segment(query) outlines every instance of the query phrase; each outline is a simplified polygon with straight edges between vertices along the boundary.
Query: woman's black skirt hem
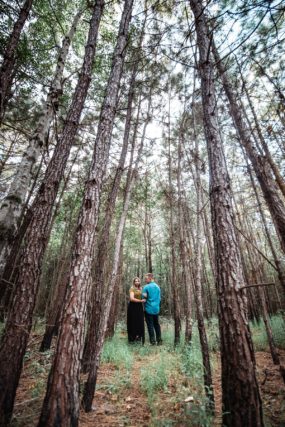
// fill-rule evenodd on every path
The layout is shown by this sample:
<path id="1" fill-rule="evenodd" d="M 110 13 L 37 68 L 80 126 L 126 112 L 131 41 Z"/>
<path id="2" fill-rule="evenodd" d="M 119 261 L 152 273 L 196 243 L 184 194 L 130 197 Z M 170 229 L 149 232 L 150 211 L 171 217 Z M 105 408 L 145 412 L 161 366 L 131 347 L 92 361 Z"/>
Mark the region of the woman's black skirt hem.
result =
<path id="1" fill-rule="evenodd" d="M 140 342 L 144 343 L 145 339 L 144 318 L 143 304 L 130 301 L 128 305 L 127 316 L 127 323 L 128 339 L 129 343 Z"/>

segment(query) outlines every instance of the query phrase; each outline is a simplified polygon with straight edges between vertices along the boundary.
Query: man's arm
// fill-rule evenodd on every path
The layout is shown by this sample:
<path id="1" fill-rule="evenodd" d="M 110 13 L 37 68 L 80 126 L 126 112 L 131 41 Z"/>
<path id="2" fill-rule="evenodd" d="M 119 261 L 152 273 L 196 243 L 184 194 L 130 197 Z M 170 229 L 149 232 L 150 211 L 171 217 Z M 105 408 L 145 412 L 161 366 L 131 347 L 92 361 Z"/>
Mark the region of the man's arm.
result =
<path id="1" fill-rule="evenodd" d="M 142 291 L 142 294 L 143 298 L 147 298 L 148 296 L 147 289 L 146 288 L 148 287 L 145 286 Z"/>

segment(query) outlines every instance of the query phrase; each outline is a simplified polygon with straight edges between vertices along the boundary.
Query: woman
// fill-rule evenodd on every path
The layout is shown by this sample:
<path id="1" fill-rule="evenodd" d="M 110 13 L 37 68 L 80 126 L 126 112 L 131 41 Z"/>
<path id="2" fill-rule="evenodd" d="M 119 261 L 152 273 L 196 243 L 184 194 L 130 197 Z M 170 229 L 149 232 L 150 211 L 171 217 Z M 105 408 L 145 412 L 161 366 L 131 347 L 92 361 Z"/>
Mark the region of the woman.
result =
<path id="1" fill-rule="evenodd" d="M 144 343 L 145 339 L 144 324 L 144 317 L 143 302 L 145 302 L 145 299 L 142 299 L 142 290 L 140 280 L 137 276 L 133 280 L 133 284 L 129 291 L 130 295 L 130 300 L 128 305 L 127 316 L 127 321 L 128 339 L 129 343 L 138 342 Z"/>

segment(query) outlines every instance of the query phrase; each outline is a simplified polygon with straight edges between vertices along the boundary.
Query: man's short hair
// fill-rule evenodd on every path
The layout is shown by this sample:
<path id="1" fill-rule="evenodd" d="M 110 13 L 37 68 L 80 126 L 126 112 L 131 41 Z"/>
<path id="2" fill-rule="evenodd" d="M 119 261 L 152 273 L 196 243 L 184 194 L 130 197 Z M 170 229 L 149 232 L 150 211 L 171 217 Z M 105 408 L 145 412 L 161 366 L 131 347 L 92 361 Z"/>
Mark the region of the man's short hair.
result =
<path id="1" fill-rule="evenodd" d="M 153 279 L 154 277 L 153 273 L 148 273 L 144 275 L 146 276 L 144 277 L 147 277 Z"/>

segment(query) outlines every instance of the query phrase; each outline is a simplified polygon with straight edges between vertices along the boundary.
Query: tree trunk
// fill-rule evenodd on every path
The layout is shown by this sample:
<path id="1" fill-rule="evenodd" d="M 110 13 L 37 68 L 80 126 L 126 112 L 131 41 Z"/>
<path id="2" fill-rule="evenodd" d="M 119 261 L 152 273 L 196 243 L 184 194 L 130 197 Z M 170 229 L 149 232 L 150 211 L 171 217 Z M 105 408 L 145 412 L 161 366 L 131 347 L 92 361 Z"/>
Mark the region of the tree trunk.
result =
<path id="1" fill-rule="evenodd" d="M 33 0 L 26 0 L 23 5 L 20 11 L 19 16 L 17 20 L 14 25 L 13 30 L 10 36 L 5 51 L 4 49 L 3 60 L 0 71 L 0 127 L 3 121 L 7 104 L 11 95 L 11 88 L 13 81 L 13 75 L 16 58 L 17 49 L 21 33 L 25 23 L 29 15 L 32 6 Z"/>
<path id="2" fill-rule="evenodd" d="M 77 25 L 82 14 L 80 10 L 75 17 L 70 30 L 63 40 L 62 46 L 59 53 L 55 73 L 45 102 L 43 106 L 42 113 L 35 130 L 29 141 L 28 146 L 24 152 L 21 160 L 17 167 L 16 173 L 7 195 L 1 203 L 0 210 L 0 228 L 1 232 L 0 243 L 0 278 L 4 270 L 6 262 L 12 247 L 14 238 L 17 231 L 19 220 L 30 184 L 34 175 L 36 163 L 45 145 L 50 125 L 55 111 L 57 110 L 60 96 L 63 91 L 63 82 L 62 78 L 66 60 L 69 50 Z"/>
<path id="3" fill-rule="evenodd" d="M 279 281 L 282 286 L 285 293 L 285 273 L 283 270 L 282 265 L 279 258 L 278 257 L 271 237 L 267 223 L 259 195 L 252 174 L 249 164 L 247 162 L 247 169 L 257 202 L 259 212 L 261 217 L 264 229 L 268 242 L 274 261 L 278 275 Z"/>
<path id="4" fill-rule="evenodd" d="M 266 157 L 259 155 L 251 139 L 251 135 L 244 121 L 242 114 L 242 110 L 238 104 L 237 98 L 233 90 L 225 69 L 220 59 L 214 44 L 212 44 L 212 49 L 215 59 L 217 68 L 221 77 L 223 86 L 227 97 L 229 101 L 230 109 L 231 114 L 242 145 L 245 149 L 246 153 L 250 160 L 260 185 L 266 202 L 276 229 L 280 239 L 283 251 L 285 252 L 285 207 L 282 198 L 280 197 L 278 189 L 271 173 L 271 167 Z"/>
<path id="5" fill-rule="evenodd" d="M 183 207 L 182 199 L 181 182 L 181 171 L 182 149 L 182 140 L 181 142 L 182 134 L 179 138 L 178 147 L 178 161 L 177 176 L 178 198 L 178 208 L 179 216 L 178 214 L 179 230 L 179 245 L 181 268 L 181 282 L 186 295 L 185 302 L 185 344 L 190 345 L 192 337 L 192 304 L 191 281 L 191 277 L 189 269 L 189 265 L 187 261 L 186 245 L 185 238 L 185 225 Z"/>
<path id="6" fill-rule="evenodd" d="M 0 177 L 5 167 L 6 163 L 13 154 L 12 153 L 13 148 L 16 143 L 17 137 L 15 137 L 12 141 L 9 146 L 6 150 L 6 154 L 0 159 Z"/>
<path id="7" fill-rule="evenodd" d="M 91 352 L 92 341 L 93 339 L 97 340 L 97 327 L 99 323 L 104 282 L 104 274 L 106 262 L 108 255 L 108 247 L 112 220 L 115 208 L 116 201 L 122 176 L 123 175 L 126 156 L 129 143 L 129 137 L 131 128 L 131 124 L 135 91 L 135 83 L 138 65 L 138 61 L 135 61 L 130 81 L 130 89 L 128 94 L 127 109 L 122 150 L 110 193 L 109 193 L 105 209 L 104 222 L 100 234 L 99 245 L 95 263 L 95 274 L 94 281 L 92 285 L 91 306 L 91 316 L 86 336 L 83 357 L 83 371 L 87 373 L 89 366 L 89 359 Z M 133 138 L 136 139 L 139 117 L 141 110 L 141 97 L 139 98 L 137 116 L 134 128 Z"/>
<path id="8" fill-rule="evenodd" d="M 40 271 L 44 253 L 47 244 L 49 228 L 53 208 L 60 182 L 62 178 L 68 157 L 77 129 L 91 79 L 92 66 L 95 53 L 98 30 L 104 3 L 99 0 L 94 6 L 82 70 L 67 117 L 64 128 L 46 172 L 45 177 L 33 204 L 32 218 L 25 236 L 25 246 L 22 251 L 18 277 L 14 287 L 14 293 L 13 302 L 0 345 L 0 419 L 7 424 L 12 414 L 15 395 L 21 371 L 22 362 L 26 348 L 27 342 L 32 325 L 32 317 L 39 285 Z"/>
<path id="9" fill-rule="evenodd" d="M 212 411 L 214 410 L 214 398 L 212 378 L 208 342 L 204 320 L 203 308 L 201 276 L 202 266 L 201 245 L 202 247 L 201 218 L 202 215 L 201 210 L 201 195 L 202 189 L 200 173 L 199 156 L 198 142 L 196 137 L 195 144 L 195 174 L 196 188 L 197 202 L 196 231 L 195 254 L 195 267 L 194 288 L 194 295 L 196 306 L 196 312 L 200 342 L 202 354 L 204 374 L 204 386 L 206 395 L 209 401 L 209 405 Z"/>
<path id="10" fill-rule="evenodd" d="M 210 55 L 211 43 L 204 10 L 201 2 L 197 0 L 189 0 L 195 19 L 195 25 L 200 58 L 199 63 L 203 108 L 205 134 L 209 159 L 210 181 L 210 196 L 216 263 L 216 284 L 218 300 L 218 310 L 221 344 L 223 406 L 223 424 L 231 427 L 252 426 L 263 426 L 262 407 L 256 376 L 256 366 L 253 346 L 246 316 L 246 300 L 243 293 L 240 289 L 244 282 L 243 274 L 237 239 L 235 233 L 230 182 L 218 126 L 217 111 L 213 73 L 213 66 Z"/>
<path id="11" fill-rule="evenodd" d="M 279 170 L 279 169 L 273 159 L 263 135 L 258 120 L 253 103 L 248 90 L 247 85 L 245 81 L 241 72 L 240 71 L 240 75 L 243 83 L 243 87 L 245 91 L 249 106 L 253 116 L 256 131 L 268 162 L 269 163 L 274 174 L 275 178 L 280 190 L 282 193 L 285 198 L 285 183 L 283 178 Z"/>
<path id="12" fill-rule="evenodd" d="M 114 336 L 115 331 L 115 327 L 118 313 L 119 305 L 119 298 L 121 285 L 122 281 L 123 263 L 123 240 L 121 243 L 119 259 L 118 273 L 117 274 L 114 292 L 113 293 L 111 307 L 106 330 L 105 338 L 110 338 Z"/>
<path id="13" fill-rule="evenodd" d="M 79 385 L 80 363 L 83 351 L 84 335 L 84 324 L 90 287 L 92 258 L 95 246 L 95 230 L 97 225 L 101 187 L 107 164 L 115 113 L 118 101 L 118 93 L 126 52 L 128 36 L 128 29 L 131 17 L 133 0 L 126 0 L 122 16 L 110 74 L 100 115 L 92 162 L 86 184 L 75 236 L 72 254 L 72 258 L 68 289 L 65 301 L 62 323 L 60 328 L 55 357 L 50 374 L 46 393 L 38 426 L 43 427 L 59 424 L 63 427 L 78 426 L 79 408 Z"/>
<path id="14" fill-rule="evenodd" d="M 174 326 L 174 346 L 178 345 L 180 341 L 181 325 L 181 317 L 179 301 L 178 282 L 176 266 L 176 244 L 174 228 L 174 206 L 173 199 L 174 195 L 172 179 L 172 164 L 171 149 L 170 126 L 170 94 L 169 97 L 169 120 L 168 127 L 169 125 L 168 146 L 168 183 L 169 187 L 168 198 L 170 214 L 169 223 L 170 242 L 171 264 L 171 277 L 170 281 L 171 285 L 173 306 Z"/>
<path id="15" fill-rule="evenodd" d="M 132 192 L 138 173 L 138 165 L 141 157 L 145 135 L 142 136 L 134 168 L 132 167 L 133 163 L 134 145 L 132 152 L 127 178 L 123 205 L 123 209 L 118 227 L 116 236 L 112 270 L 110 282 L 109 282 L 104 300 L 100 318 L 97 337 L 97 341 L 93 340 L 90 357 L 90 368 L 88 377 L 84 387 L 83 399 L 82 401 L 85 411 L 88 412 L 92 410 L 92 402 L 94 397 L 101 354 L 103 347 L 107 324 L 111 308 L 112 299 L 117 279 L 118 271 L 120 263 L 120 251 L 127 215 Z"/>

